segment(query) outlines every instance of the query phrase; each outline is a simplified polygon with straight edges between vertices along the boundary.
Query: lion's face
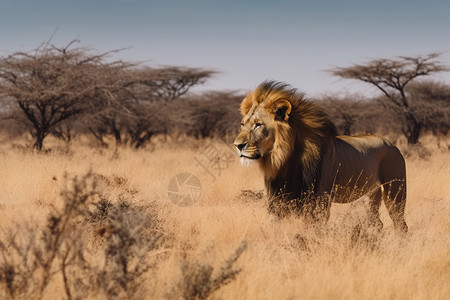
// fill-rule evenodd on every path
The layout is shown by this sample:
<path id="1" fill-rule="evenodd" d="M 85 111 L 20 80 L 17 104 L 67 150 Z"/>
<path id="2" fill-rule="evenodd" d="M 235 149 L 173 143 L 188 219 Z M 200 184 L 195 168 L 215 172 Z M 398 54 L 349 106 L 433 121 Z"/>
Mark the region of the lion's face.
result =
<path id="1" fill-rule="evenodd" d="M 243 119 L 241 123 L 241 130 L 234 142 L 234 143 L 241 158 L 241 163 L 248 163 L 253 160 L 257 160 L 259 159 L 272 149 L 275 139 L 275 130 L 273 120 L 260 108 L 251 115 L 247 114 Z"/>
<path id="2" fill-rule="evenodd" d="M 234 142 L 241 160 L 241 163 L 246 164 L 265 158 L 271 154 L 276 146 L 280 131 L 282 131 L 284 127 L 289 126 L 288 121 L 291 105 L 287 100 L 274 98 L 263 101 L 253 99 L 254 94 L 250 94 L 244 100 L 241 106 L 241 112 L 243 116 L 241 124 L 241 130 Z"/>

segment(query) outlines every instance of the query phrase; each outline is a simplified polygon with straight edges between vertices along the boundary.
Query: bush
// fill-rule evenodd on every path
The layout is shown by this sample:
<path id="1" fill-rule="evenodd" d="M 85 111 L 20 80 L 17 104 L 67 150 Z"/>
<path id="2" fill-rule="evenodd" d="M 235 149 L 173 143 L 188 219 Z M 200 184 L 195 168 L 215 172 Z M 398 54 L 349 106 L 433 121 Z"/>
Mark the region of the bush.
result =
<path id="1" fill-rule="evenodd" d="M 123 200 L 114 202 L 108 199 L 98 188 L 102 177 L 90 172 L 81 177 L 65 178 L 68 183 L 61 191 L 62 207 L 52 209 L 43 227 L 32 223 L 19 224 L 8 230 L 0 243 L 0 297 L 5 298 L 29 298 L 42 299 L 49 283 L 58 276 L 62 279 L 65 295 L 69 299 L 83 299 L 87 297 L 125 298 L 136 297 L 143 290 L 142 276 L 154 266 L 148 258 L 149 253 L 161 245 L 162 231 L 157 230 L 158 222 L 152 208 L 139 207 Z M 99 239 L 100 243 L 93 243 Z"/>
<path id="2" fill-rule="evenodd" d="M 187 300 L 206 299 L 212 295 L 217 290 L 233 281 L 241 271 L 241 269 L 233 269 L 233 265 L 247 247 L 247 243 L 243 241 L 231 256 L 227 259 L 225 263 L 213 277 L 214 267 L 206 263 L 194 262 L 194 263 L 186 261 L 181 266 L 182 279 L 174 289 L 169 297 L 170 298 L 177 296 Z"/>

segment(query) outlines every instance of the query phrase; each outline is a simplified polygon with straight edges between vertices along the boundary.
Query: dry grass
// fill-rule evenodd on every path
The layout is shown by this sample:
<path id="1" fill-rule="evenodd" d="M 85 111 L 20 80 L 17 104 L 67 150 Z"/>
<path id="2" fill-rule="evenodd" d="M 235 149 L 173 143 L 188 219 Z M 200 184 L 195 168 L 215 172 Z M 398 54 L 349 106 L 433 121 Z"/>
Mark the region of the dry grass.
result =
<path id="1" fill-rule="evenodd" d="M 0 271 L 5 269 L 5 263 L 21 256 L 13 253 L 9 233 L 21 238 L 33 231 L 40 246 L 49 227 L 50 217 L 64 211 L 67 200 L 60 191 L 73 191 L 72 177 L 76 176 L 80 181 L 91 170 L 85 193 L 92 197 L 76 211 L 82 211 L 79 216 L 70 215 L 71 230 L 64 229 L 66 240 L 81 239 L 83 244 L 64 244 L 50 267 L 50 281 L 41 294 L 32 292 L 9 294 L 0 274 L 0 298 L 32 296 L 45 299 L 70 298 L 66 292 L 68 280 L 71 297 L 156 299 L 173 298 L 198 299 L 211 297 L 225 299 L 387 299 L 446 299 L 450 293 L 450 153 L 434 149 L 427 161 L 414 156 L 407 159 L 408 195 L 406 218 L 410 231 L 405 237 L 398 237 L 383 206 L 381 219 L 385 225 L 381 234 L 373 234 L 360 225 L 365 216 L 363 200 L 347 205 L 333 205 L 331 219 L 327 227 L 317 230 L 310 229 L 298 218 L 277 219 L 267 214 L 266 205 L 259 192 L 263 187 L 262 177 L 256 167 L 242 168 L 233 152 L 219 141 L 204 141 L 200 144 L 166 144 L 149 151 L 136 151 L 125 148 L 115 150 L 95 149 L 77 145 L 43 154 L 0 145 L 0 240 L 4 246 L 0 254 L 9 253 L 10 257 L 0 256 Z M 181 171 L 197 175 L 202 185 L 202 195 L 198 202 L 188 207 L 175 206 L 168 200 L 167 189 L 169 180 Z M 231 154 L 230 159 L 221 161 L 222 171 L 209 167 L 216 180 L 197 164 L 207 157 L 216 157 L 217 148 L 223 154 Z M 84 251 L 84 267 L 71 266 L 63 275 L 64 252 L 75 248 Z M 76 294 L 76 281 L 84 286 L 83 294 Z M 111 281 L 121 287 L 112 291 Z M 36 277 L 46 270 L 38 268 Z M 78 261 L 74 255 L 72 262 Z"/>

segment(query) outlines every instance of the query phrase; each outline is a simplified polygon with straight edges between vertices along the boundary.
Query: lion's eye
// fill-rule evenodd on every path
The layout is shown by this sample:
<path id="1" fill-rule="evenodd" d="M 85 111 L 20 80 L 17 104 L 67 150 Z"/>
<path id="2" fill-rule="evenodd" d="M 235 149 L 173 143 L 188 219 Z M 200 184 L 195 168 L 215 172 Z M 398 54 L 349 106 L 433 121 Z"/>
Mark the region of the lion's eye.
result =
<path id="1" fill-rule="evenodd" d="M 244 126 L 244 123 L 242 122 L 239 124 L 242 126 Z"/>
<path id="2" fill-rule="evenodd" d="M 256 123 L 254 128 L 256 129 L 260 128 L 262 124 L 258 123 Z"/>

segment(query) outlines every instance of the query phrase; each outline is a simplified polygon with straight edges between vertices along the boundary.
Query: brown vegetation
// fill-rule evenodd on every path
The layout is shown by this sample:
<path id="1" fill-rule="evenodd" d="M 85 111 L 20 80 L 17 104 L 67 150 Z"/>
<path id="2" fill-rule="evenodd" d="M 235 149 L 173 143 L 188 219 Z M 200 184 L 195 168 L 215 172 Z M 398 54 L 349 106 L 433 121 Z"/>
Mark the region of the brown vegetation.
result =
<path id="1" fill-rule="evenodd" d="M 396 234 L 385 207 L 380 212 L 385 227 L 381 233 L 374 233 L 365 226 L 365 198 L 351 204 L 332 204 L 330 224 L 319 231 L 312 230 L 299 218 L 277 219 L 267 213 L 267 204 L 258 191 L 263 188 L 262 176 L 255 168 L 242 168 L 235 156 L 225 169 L 212 180 L 195 161 L 208 142 L 225 152 L 230 151 L 221 140 L 208 140 L 162 144 L 152 152 L 121 147 L 117 149 L 97 149 L 75 143 L 67 148 L 63 142 L 53 139 L 47 140 L 54 152 L 41 154 L 1 144 L 0 193 L 0 298 L 132 299 L 215 298 L 239 299 L 338 298 L 371 298 L 445 299 L 450 291 L 448 280 L 450 240 L 447 233 L 450 229 L 448 177 L 449 154 L 433 145 L 434 137 L 426 136 L 427 144 L 433 155 L 426 160 L 420 159 L 412 149 L 407 160 L 409 196 L 406 208 L 406 217 L 410 230 L 407 236 L 401 237 Z M 192 207 L 180 207 L 172 204 L 167 195 L 167 185 L 171 177 L 182 171 L 195 174 L 202 183 L 202 196 Z"/>

